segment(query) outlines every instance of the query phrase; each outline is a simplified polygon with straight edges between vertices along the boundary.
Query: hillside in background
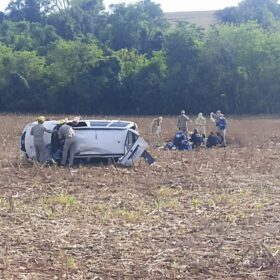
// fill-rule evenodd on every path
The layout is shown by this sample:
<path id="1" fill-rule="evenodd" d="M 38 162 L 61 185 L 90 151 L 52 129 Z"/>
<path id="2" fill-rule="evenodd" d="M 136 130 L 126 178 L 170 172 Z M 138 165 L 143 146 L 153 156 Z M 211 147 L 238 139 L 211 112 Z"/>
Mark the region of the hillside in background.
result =
<path id="1" fill-rule="evenodd" d="M 181 21 L 187 21 L 205 28 L 208 27 L 213 24 L 217 23 L 218 21 L 215 15 L 215 11 L 193 11 L 191 12 L 171 12 L 165 13 L 166 18 L 171 22 L 174 23 Z"/>

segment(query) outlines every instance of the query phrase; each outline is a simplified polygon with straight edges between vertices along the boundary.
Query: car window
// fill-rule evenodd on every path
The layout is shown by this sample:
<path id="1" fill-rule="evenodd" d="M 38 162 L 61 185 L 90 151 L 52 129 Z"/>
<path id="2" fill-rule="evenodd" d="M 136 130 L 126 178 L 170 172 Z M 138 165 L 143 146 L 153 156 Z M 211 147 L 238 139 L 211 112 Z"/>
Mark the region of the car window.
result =
<path id="1" fill-rule="evenodd" d="M 129 122 L 119 121 L 117 121 L 112 123 L 108 126 L 111 127 L 123 127 L 121 128 L 128 126 L 129 124 Z"/>
<path id="2" fill-rule="evenodd" d="M 90 126 L 95 127 L 105 127 L 111 122 L 107 121 L 91 121 L 90 124 Z"/>
<path id="3" fill-rule="evenodd" d="M 77 124 L 73 122 L 68 122 L 67 124 L 73 127 L 87 127 L 87 126 L 86 122 L 82 121 Z"/>
<path id="4" fill-rule="evenodd" d="M 125 144 L 125 148 L 126 152 L 130 150 L 136 141 L 137 141 L 138 137 L 137 135 L 130 131 L 128 131 Z"/>

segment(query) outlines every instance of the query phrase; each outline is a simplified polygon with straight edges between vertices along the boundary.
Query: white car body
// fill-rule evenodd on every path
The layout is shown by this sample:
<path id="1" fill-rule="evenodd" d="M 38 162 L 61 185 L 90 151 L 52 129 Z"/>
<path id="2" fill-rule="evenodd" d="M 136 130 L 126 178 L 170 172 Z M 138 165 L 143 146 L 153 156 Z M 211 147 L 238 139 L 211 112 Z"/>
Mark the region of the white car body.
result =
<path id="1" fill-rule="evenodd" d="M 137 125 L 133 122 L 127 121 L 114 120 L 110 121 L 106 120 L 81 120 L 77 126 L 74 126 L 72 120 L 67 123 L 72 126 L 75 132 L 76 144 L 76 150 L 75 159 L 108 158 L 112 158 L 118 161 L 118 163 L 124 166 L 131 166 L 137 160 L 138 160 L 145 151 L 148 145 L 143 138 L 139 136 Z M 31 129 L 38 122 L 34 122 L 26 125 L 22 133 L 20 144 L 22 153 L 26 159 L 33 159 L 35 155 L 34 141 L 33 137 L 30 133 Z M 60 122 L 53 120 L 44 122 L 45 127 L 52 130 Z M 44 140 L 46 145 L 50 150 L 51 142 L 51 133 L 44 133 Z"/>

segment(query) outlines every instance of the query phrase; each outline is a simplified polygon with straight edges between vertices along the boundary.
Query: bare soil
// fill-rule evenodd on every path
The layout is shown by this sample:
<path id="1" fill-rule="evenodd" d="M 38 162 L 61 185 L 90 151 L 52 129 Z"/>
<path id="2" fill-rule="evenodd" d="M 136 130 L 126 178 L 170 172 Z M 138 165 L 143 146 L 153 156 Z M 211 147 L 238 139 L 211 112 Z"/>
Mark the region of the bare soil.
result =
<path id="1" fill-rule="evenodd" d="M 131 168 L 117 168 L 113 166 L 82 166 L 76 169 L 30 165 L 21 159 L 19 151 L 19 137 L 24 126 L 36 117 L 17 115 L 1 115 L 0 123 L 0 279 L 169 279 L 280 279 L 280 145 L 280 123 L 278 119 L 260 118 L 229 119 L 228 148 L 202 149 L 198 151 L 172 152 L 151 148 L 150 152 L 156 157 L 156 164 L 149 166 L 141 161 Z M 164 141 L 169 141 L 176 130 L 176 118 L 163 118 Z M 138 124 L 142 135 L 152 144 L 150 129 L 151 118 L 132 118 Z M 208 132 L 215 128 L 209 121 Z"/>

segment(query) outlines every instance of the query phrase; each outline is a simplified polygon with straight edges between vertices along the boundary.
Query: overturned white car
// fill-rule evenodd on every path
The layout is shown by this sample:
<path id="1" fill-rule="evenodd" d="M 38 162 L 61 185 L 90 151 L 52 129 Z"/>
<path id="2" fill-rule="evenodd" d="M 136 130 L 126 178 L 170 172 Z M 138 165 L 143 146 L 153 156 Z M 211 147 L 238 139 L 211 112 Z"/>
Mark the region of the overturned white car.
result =
<path id="1" fill-rule="evenodd" d="M 102 159 L 106 158 L 124 166 L 132 166 L 134 162 L 138 160 L 141 156 L 150 164 L 154 162 L 154 160 L 146 150 L 148 146 L 146 142 L 139 134 L 137 126 L 134 122 L 115 120 L 80 120 L 77 124 L 72 121 L 68 121 L 67 124 L 73 127 L 75 132 L 76 146 L 75 160 L 81 160 L 89 162 L 95 159 Z M 22 133 L 20 141 L 20 148 L 23 154 L 26 159 L 33 159 L 35 155 L 34 141 L 33 137 L 30 133 L 32 128 L 37 122 L 27 124 Z M 59 163 L 62 156 L 62 144 L 59 144 L 54 131 L 52 134 L 48 133 L 44 133 L 44 140 L 52 158 Z M 47 128 L 52 130 L 59 125 L 58 121 L 53 120 L 51 121 L 45 121 L 44 124 Z"/>

